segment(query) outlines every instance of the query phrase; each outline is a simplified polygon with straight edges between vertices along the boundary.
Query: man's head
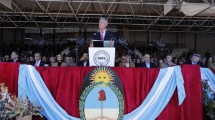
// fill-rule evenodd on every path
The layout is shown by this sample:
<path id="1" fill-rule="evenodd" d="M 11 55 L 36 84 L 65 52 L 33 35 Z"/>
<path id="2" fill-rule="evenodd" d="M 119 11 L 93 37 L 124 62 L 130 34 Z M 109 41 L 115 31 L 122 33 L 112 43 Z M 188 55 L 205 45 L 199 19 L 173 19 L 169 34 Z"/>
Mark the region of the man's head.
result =
<path id="1" fill-rule="evenodd" d="M 3 56 L 5 57 L 5 61 L 9 61 L 10 60 L 10 56 L 8 55 Z"/>
<path id="2" fill-rule="evenodd" d="M 40 61 L 41 59 L 41 54 L 38 52 L 34 54 L 34 57 L 35 61 Z"/>
<path id="3" fill-rule="evenodd" d="M 166 61 L 167 63 L 172 62 L 172 55 L 167 55 L 166 57 Z"/>
<path id="4" fill-rule="evenodd" d="M 101 19 L 100 17 L 99 24 L 99 30 L 100 30 L 104 31 L 106 28 L 108 24 L 108 20 L 107 19 L 102 17 Z"/>
<path id="5" fill-rule="evenodd" d="M 57 56 L 56 57 L 58 62 L 63 60 L 63 56 L 61 54 L 57 54 Z"/>
<path id="6" fill-rule="evenodd" d="M 145 62 L 145 59 L 143 55 L 141 58 L 141 63 Z"/>
<path id="7" fill-rule="evenodd" d="M 18 59 L 19 56 L 17 51 L 12 51 L 11 55 L 11 59 L 14 60 Z"/>
<path id="8" fill-rule="evenodd" d="M 56 62 L 56 58 L 54 56 L 50 56 L 49 59 L 49 60 L 51 63 L 55 63 Z"/>
<path id="9" fill-rule="evenodd" d="M 82 55 L 83 60 L 88 60 L 88 53 L 83 53 L 83 57 Z"/>
<path id="10" fill-rule="evenodd" d="M 200 59 L 200 55 L 198 54 L 193 54 L 191 59 L 192 61 L 197 63 Z"/>
<path id="11" fill-rule="evenodd" d="M 150 55 L 149 54 L 145 54 L 144 56 L 145 62 L 150 62 Z"/>

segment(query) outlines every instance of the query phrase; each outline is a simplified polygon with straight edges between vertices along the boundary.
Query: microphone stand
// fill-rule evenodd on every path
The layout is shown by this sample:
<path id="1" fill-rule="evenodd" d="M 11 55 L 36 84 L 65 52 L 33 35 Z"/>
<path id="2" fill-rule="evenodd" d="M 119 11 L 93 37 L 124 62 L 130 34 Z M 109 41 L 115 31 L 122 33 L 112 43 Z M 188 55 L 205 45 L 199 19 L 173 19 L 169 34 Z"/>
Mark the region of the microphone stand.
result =
<path id="1" fill-rule="evenodd" d="M 135 54 L 134 53 L 130 48 L 125 45 L 125 43 L 121 42 L 119 41 L 121 40 L 116 41 L 123 47 L 127 50 L 129 58 L 128 63 L 129 61 L 128 65 L 130 68 L 130 63 L 131 61 L 130 62 L 131 54 Z"/>
<path id="2" fill-rule="evenodd" d="M 76 66 L 78 63 L 78 51 L 81 46 L 83 46 L 86 41 L 84 39 L 83 41 L 79 43 L 75 43 L 77 44 L 75 48 L 71 51 L 71 53 L 75 52 L 76 60 L 75 58 L 76 62 Z"/>

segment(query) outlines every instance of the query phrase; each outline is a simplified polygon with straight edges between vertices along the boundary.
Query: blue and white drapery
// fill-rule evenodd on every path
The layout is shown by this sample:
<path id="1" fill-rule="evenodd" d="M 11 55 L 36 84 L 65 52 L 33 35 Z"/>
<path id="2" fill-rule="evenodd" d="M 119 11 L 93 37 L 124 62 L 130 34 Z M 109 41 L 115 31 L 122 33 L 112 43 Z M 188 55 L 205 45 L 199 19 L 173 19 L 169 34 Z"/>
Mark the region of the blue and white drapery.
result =
<path id="1" fill-rule="evenodd" d="M 20 65 L 19 71 L 18 88 L 18 97 L 22 97 L 21 98 L 28 96 L 31 102 L 32 101 L 37 105 L 42 107 L 44 109 L 40 112 L 49 120 L 79 120 L 79 118 L 76 118 L 71 116 L 64 110 L 60 107 L 54 99 L 49 91 L 40 75 L 33 66 L 29 65 Z"/>
<path id="2" fill-rule="evenodd" d="M 202 80 L 207 80 L 208 83 L 212 90 L 215 91 L 215 75 L 214 74 L 210 69 L 206 68 L 202 68 L 200 69 L 201 71 L 201 76 Z"/>
<path id="3" fill-rule="evenodd" d="M 163 69 L 161 69 L 157 78 L 152 88 L 147 96 L 140 106 L 130 113 L 126 115 L 125 114 L 123 120 L 153 120 L 158 117 L 158 116 L 162 111 L 168 103 L 172 96 L 177 86 L 177 88 L 179 101 L 179 105 L 181 105 L 186 96 L 184 86 L 184 82 L 181 71 L 181 68 L 178 66 L 174 67 L 171 67 Z"/>
<path id="4" fill-rule="evenodd" d="M 179 102 L 179 106 L 183 102 L 186 96 L 184 88 L 184 81 L 181 72 L 181 68 L 178 66 L 174 66 L 176 67 L 172 67 L 161 69 L 157 78 L 151 90 L 148 95 L 145 99 L 140 106 L 130 113 L 125 115 L 124 114 L 123 120 L 152 120 L 156 118 L 162 111 L 168 103 L 177 87 Z M 79 118 L 76 118 L 71 116 L 57 104 L 44 82 L 37 70 L 32 66 L 28 65 L 20 65 L 19 71 L 18 92 L 18 96 L 20 97 L 24 97 L 28 96 L 30 100 L 35 102 L 38 106 L 41 106 L 44 110 L 41 112 L 47 119 L 52 120 L 79 120 Z"/>
<path id="5" fill-rule="evenodd" d="M 215 75 L 214 74 L 210 69 L 206 68 L 202 68 L 200 69 L 201 71 L 201 77 L 203 81 L 207 82 L 212 91 L 207 90 L 203 88 L 203 90 L 205 90 L 206 91 L 209 98 L 211 98 L 213 93 L 214 91 L 215 93 Z"/>

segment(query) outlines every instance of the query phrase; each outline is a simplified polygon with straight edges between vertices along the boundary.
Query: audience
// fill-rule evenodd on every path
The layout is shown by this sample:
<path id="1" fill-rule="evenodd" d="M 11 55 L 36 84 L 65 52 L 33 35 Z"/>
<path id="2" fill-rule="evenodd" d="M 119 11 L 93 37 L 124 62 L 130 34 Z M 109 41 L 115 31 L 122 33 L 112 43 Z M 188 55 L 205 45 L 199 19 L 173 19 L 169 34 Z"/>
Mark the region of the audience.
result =
<path id="1" fill-rule="evenodd" d="M 144 62 L 140 63 L 140 65 L 139 67 L 154 68 L 157 67 L 154 62 L 151 62 L 150 59 L 150 55 L 149 54 L 145 54 L 144 57 Z"/>
<path id="2" fill-rule="evenodd" d="M 194 64 L 192 65 L 198 64 L 202 67 L 204 67 L 204 66 L 200 61 L 200 55 L 198 54 L 193 54 L 190 60 L 190 61 L 187 62 L 187 64 Z"/>
<path id="3" fill-rule="evenodd" d="M 69 45 L 47 45 L 43 46 L 33 45 L 16 45 L 12 44 L 10 45 L 0 45 L 0 62 L 18 62 L 26 64 L 30 64 L 34 66 L 85 66 L 89 66 L 88 45 L 84 45 L 79 48 L 79 53 L 85 53 L 80 57 L 78 57 L 78 63 L 76 63 L 76 53 L 72 52 L 68 55 L 64 54 L 65 55 L 58 54 Z M 200 54 L 193 54 L 197 52 L 192 50 L 185 52 L 180 56 L 173 57 L 172 53 L 171 55 L 172 50 L 167 48 L 157 49 L 154 47 L 132 47 L 132 45 L 127 46 L 135 51 L 129 56 L 127 51 L 121 46 L 116 46 L 116 54 L 115 65 L 122 67 L 141 67 L 152 68 L 156 67 L 161 68 L 185 64 L 198 64 L 202 67 L 207 67 L 214 70 L 215 66 L 214 57 L 207 51 L 201 60 Z M 76 45 L 70 45 L 70 50 L 71 52 Z M 163 59 L 165 55 L 167 58 Z M 39 50 L 41 52 L 35 52 Z M 43 56 L 40 54 L 44 54 Z M 8 55 L 11 54 L 11 56 Z"/>
<path id="4" fill-rule="evenodd" d="M 75 66 L 75 64 L 73 58 L 69 56 L 66 56 L 65 58 L 66 66 Z"/>
<path id="5" fill-rule="evenodd" d="M 89 66 L 89 60 L 88 53 L 83 53 L 83 54 L 80 60 L 77 65 L 78 66 Z"/>
<path id="6" fill-rule="evenodd" d="M 66 66 L 66 63 L 65 63 L 62 55 L 61 54 L 57 54 L 56 59 L 57 61 L 51 65 L 53 66 L 57 66 L 58 67 L 62 66 Z"/>
<path id="7" fill-rule="evenodd" d="M 20 60 L 18 51 L 12 51 L 11 56 L 11 60 L 7 61 L 10 62 L 15 62 L 13 63 L 17 62 L 22 63 L 24 62 Z M 5 60 L 6 60 L 6 59 L 5 58 Z"/>
<path id="8" fill-rule="evenodd" d="M 205 65 L 206 67 L 211 69 L 215 69 L 215 61 L 213 56 L 209 56 L 206 60 Z"/>
<path id="9" fill-rule="evenodd" d="M 171 67 L 172 66 L 176 66 L 176 64 L 172 62 L 172 55 L 167 55 L 165 60 L 167 60 L 165 62 L 166 66 Z"/>
<path id="10" fill-rule="evenodd" d="M 44 66 L 45 63 L 41 60 L 41 54 L 38 52 L 37 51 L 34 55 L 34 59 L 35 61 L 31 64 L 36 67 L 40 66 Z"/>

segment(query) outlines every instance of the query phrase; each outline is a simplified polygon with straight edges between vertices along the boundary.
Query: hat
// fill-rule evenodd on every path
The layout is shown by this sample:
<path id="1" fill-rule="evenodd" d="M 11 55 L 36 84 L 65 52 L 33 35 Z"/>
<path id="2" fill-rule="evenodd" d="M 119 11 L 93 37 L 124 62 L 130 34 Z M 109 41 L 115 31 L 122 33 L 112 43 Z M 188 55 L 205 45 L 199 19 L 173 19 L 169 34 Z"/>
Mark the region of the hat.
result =
<path id="1" fill-rule="evenodd" d="M 193 54 L 193 56 L 200 57 L 200 54 Z"/>

